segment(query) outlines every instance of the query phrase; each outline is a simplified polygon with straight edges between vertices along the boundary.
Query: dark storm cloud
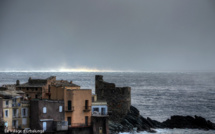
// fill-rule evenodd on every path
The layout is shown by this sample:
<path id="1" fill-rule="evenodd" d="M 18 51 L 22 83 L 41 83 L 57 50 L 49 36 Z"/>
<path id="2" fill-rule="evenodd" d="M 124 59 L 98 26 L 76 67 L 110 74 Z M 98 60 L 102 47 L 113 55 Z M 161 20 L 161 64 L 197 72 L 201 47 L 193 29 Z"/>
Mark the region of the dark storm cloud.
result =
<path id="1" fill-rule="evenodd" d="M 87 1 L 69 1 L 40 0 L 34 1 L 22 0 L 18 1 L 4 0 L 0 4 L 0 59 L 1 63 L 0 70 L 20 69 L 27 70 L 56 69 L 62 67 L 68 68 L 83 67 L 103 69 L 144 71 L 199 70 L 215 70 L 215 64 L 213 60 L 215 56 L 215 4 L 213 0 L 189 0 L 164 0 L 160 1 L 142 0 L 144 1 L 115 0 L 103 1 L 99 0 Z"/>

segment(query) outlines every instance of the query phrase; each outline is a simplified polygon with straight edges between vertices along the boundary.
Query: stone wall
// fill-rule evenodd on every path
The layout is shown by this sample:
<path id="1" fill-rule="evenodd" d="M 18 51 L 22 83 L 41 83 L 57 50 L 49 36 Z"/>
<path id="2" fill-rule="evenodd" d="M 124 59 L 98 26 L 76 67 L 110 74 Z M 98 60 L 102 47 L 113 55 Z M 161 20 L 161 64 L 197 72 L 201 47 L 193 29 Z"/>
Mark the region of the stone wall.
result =
<path id="1" fill-rule="evenodd" d="M 32 129 L 43 130 L 43 120 L 50 120 L 48 121 L 44 121 L 47 122 L 47 131 L 54 131 L 53 125 L 53 121 L 60 121 L 64 120 L 64 111 L 60 112 L 59 110 L 59 106 L 62 106 L 62 111 L 64 108 L 64 102 L 62 101 L 44 100 L 40 100 L 34 99 L 30 101 L 30 107 L 31 115 L 30 128 Z M 44 114 L 43 110 L 44 106 L 46 108 L 46 112 Z"/>
<path id="2" fill-rule="evenodd" d="M 131 104 L 131 88 L 129 87 L 116 87 L 114 83 L 110 83 L 103 81 L 103 76 L 101 75 L 96 75 L 95 80 L 95 88 L 97 96 L 97 100 L 100 101 L 107 101 L 109 112 L 111 112 L 110 119 L 111 120 L 115 121 L 119 121 L 129 112 Z"/>

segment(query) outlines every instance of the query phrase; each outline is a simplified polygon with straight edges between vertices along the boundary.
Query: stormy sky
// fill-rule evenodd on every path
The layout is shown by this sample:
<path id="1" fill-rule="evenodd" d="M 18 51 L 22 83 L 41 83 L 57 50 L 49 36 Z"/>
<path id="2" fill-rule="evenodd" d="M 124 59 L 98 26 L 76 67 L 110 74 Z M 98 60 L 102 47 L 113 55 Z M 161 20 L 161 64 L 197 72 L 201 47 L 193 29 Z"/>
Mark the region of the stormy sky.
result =
<path id="1" fill-rule="evenodd" d="M 18 70 L 51 70 L 80 68 L 104 70 L 139 71 L 215 71 L 215 0 L 106 0 L 37 0 L 33 1 L 27 0 L 0 0 L 0 71 Z"/>

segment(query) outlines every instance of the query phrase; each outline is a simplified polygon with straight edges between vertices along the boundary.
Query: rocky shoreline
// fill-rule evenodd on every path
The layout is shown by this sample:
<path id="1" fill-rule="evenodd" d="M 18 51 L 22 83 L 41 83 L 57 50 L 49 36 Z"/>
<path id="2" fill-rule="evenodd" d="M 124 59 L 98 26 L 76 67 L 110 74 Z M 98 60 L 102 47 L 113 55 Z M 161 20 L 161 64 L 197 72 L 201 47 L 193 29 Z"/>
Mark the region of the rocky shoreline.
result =
<path id="1" fill-rule="evenodd" d="M 137 130 L 138 131 L 146 131 L 154 133 L 157 132 L 153 129 L 160 128 L 167 128 L 171 129 L 176 128 L 185 128 L 198 129 L 211 130 L 215 130 L 215 123 L 213 123 L 210 121 L 205 119 L 205 118 L 198 116 L 193 116 L 195 117 L 189 116 L 185 116 L 175 115 L 170 117 L 170 118 L 163 122 L 158 122 L 160 121 L 153 120 L 150 118 L 149 117 L 145 118 L 142 116 L 140 114 L 139 110 L 133 106 L 130 107 L 130 112 L 128 112 L 126 116 L 120 121 L 119 122 L 113 121 L 109 121 L 109 129 L 111 134 L 114 134 L 120 132 L 131 132 L 135 127 Z"/>

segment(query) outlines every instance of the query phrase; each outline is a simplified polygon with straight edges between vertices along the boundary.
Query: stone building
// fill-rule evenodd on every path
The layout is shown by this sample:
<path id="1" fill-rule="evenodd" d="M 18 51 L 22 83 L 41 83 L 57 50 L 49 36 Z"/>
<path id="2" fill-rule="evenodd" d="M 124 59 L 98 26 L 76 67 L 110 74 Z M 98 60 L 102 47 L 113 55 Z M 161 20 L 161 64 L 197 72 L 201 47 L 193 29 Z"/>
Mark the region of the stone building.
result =
<path id="1" fill-rule="evenodd" d="M 45 79 L 32 79 L 31 77 L 29 78 L 27 83 L 21 84 L 20 84 L 18 79 L 16 85 L 16 90 L 18 91 L 22 90 L 21 91 L 25 92 L 26 97 L 28 97 L 32 99 L 36 98 L 41 99 L 50 99 L 51 96 L 50 91 L 50 86 L 52 82 L 56 81 L 56 76 L 52 76 Z"/>
<path id="2" fill-rule="evenodd" d="M 47 132 L 55 132 L 58 127 L 56 125 L 60 123 L 62 129 L 64 130 L 68 130 L 68 127 L 67 122 L 64 122 L 64 103 L 63 101 L 45 100 L 32 99 L 31 101 L 30 99 L 30 104 L 31 118 L 30 127 L 33 131 L 33 129 L 39 130 L 43 130 Z"/>
<path id="3" fill-rule="evenodd" d="M 121 119 L 129 112 L 131 104 L 131 88 L 129 87 L 116 87 L 114 83 L 110 83 L 103 81 L 103 76 L 101 75 L 96 75 L 95 78 L 95 89 L 97 96 L 98 101 L 107 101 L 108 108 L 109 112 L 113 113 L 109 116 L 110 120 L 113 120 L 118 121 Z"/>

